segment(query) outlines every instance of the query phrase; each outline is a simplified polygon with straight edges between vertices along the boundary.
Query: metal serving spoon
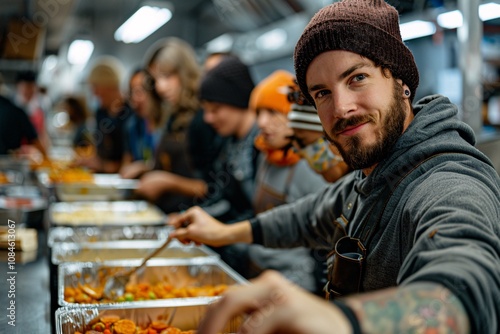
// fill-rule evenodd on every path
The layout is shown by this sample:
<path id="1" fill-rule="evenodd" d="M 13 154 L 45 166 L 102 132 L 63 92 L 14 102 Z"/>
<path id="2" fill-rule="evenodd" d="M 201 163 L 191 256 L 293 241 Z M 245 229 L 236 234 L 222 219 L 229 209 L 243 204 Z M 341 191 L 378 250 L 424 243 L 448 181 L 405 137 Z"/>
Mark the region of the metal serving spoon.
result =
<path id="1" fill-rule="evenodd" d="M 103 292 L 104 296 L 112 300 L 117 297 L 123 295 L 125 287 L 129 280 L 131 275 L 133 274 L 143 267 L 144 267 L 148 260 L 149 260 L 158 254 L 169 245 L 172 239 L 169 235 L 165 242 L 157 249 L 152 253 L 146 257 L 140 265 L 129 270 L 123 273 L 119 273 L 106 279 Z"/>

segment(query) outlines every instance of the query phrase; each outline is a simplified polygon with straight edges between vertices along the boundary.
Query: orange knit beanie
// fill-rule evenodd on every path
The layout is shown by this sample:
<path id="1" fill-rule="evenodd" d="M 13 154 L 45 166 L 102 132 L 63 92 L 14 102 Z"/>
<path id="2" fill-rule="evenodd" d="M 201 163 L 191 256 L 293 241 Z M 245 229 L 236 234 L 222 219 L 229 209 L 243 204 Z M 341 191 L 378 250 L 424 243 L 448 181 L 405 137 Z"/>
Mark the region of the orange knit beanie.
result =
<path id="1" fill-rule="evenodd" d="M 280 112 L 286 115 L 290 111 L 291 103 L 288 98 L 288 94 L 291 90 L 291 87 L 296 87 L 293 74 L 283 70 L 277 70 L 259 83 L 252 92 L 250 99 L 250 107 L 255 110 L 260 109 L 268 109 Z"/>

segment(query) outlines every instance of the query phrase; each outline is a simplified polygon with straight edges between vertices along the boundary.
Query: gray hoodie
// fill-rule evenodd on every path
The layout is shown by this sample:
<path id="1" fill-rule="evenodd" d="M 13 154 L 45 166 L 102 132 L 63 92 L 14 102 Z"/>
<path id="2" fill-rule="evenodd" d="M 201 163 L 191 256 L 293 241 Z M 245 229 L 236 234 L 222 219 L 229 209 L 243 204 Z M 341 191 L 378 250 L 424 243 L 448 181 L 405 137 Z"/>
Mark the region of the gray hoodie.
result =
<path id="1" fill-rule="evenodd" d="M 414 107 L 415 118 L 395 145 L 390 155 L 379 164 L 367 178 L 361 171 L 355 171 L 323 191 L 304 198 L 297 202 L 257 215 L 257 223 L 261 226 L 263 244 L 267 247 L 283 248 L 300 246 L 332 248 L 335 241 L 345 234 L 361 238 L 365 243 L 368 253 L 362 290 L 367 291 L 420 281 L 432 281 L 444 285 L 459 298 L 468 312 L 473 332 L 486 333 L 500 333 L 500 179 L 487 157 L 474 147 L 475 139 L 471 128 L 456 118 L 457 109 L 447 98 L 435 95 L 422 99 Z M 398 180 L 416 167 L 397 187 Z M 431 160 L 418 164 L 432 155 Z"/>

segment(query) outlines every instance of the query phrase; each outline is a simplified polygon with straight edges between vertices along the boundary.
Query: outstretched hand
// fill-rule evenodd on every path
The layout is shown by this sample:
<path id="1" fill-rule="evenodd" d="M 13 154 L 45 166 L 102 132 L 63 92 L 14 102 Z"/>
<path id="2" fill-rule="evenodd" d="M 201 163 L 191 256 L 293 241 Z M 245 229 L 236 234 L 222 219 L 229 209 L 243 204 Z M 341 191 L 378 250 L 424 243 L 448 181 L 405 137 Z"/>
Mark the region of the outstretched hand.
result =
<path id="1" fill-rule="evenodd" d="M 249 285 L 230 288 L 219 301 L 210 307 L 198 330 L 198 334 L 213 334 L 223 332 L 225 326 L 233 317 L 248 315 L 238 332 L 249 334 L 253 333 L 266 334 L 278 333 L 301 334 L 311 334 L 351 333 L 352 329 L 350 324 L 343 312 L 334 305 L 329 303 L 293 284 L 278 273 L 273 271 L 266 271 Z"/>
<path id="2" fill-rule="evenodd" d="M 188 210 L 175 216 L 169 218 L 167 224 L 176 228 L 177 229 L 171 232 L 170 236 L 179 239 L 180 242 L 186 243 L 193 242 L 206 244 L 212 246 L 222 246 L 232 243 L 229 230 L 231 225 L 225 225 L 211 216 L 199 207 L 193 207 Z"/>

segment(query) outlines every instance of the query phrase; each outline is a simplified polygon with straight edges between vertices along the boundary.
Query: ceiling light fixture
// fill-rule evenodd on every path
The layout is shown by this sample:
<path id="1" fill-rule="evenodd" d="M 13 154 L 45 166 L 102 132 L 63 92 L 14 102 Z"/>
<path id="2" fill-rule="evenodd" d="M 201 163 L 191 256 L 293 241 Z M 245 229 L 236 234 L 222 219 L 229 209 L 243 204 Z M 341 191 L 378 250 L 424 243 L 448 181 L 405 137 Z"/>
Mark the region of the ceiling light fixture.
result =
<path id="1" fill-rule="evenodd" d="M 209 53 L 222 52 L 229 52 L 233 46 L 234 42 L 234 38 L 230 34 L 226 33 L 215 38 L 206 44 L 206 48 Z"/>
<path id="2" fill-rule="evenodd" d="M 498 18 L 500 17 L 500 4 L 494 3 L 487 3 L 479 6 L 479 16 L 482 21 L 485 21 Z"/>
<path id="3" fill-rule="evenodd" d="M 463 16 L 459 10 L 455 10 L 438 15 L 437 20 L 438 24 L 442 27 L 448 29 L 453 29 L 461 27 L 463 23 Z M 482 21 L 486 21 L 498 18 L 500 17 L 500 4 L 495 3 L 491 3 L 481 4 L 479 7 L 479 16 Z"/>
<path id="4" fill-rule="evenodd" d="M 437 21 L 439 25 L 443 28 L 450 29 L 454 29 L 459 27 L 462 26 L 463 22 L 463 18 L 461 13 L 459 10 L 455 10 L 453 11 L 452 11 L 440 14 L 437 17 Z"/>
<path id="5" fill-rule="evenodd" d="M 67 58 L 69 63 L 73 65 L 85 65 L 88 61 L 94 49 L 94 45 L 92 41 L 88 40 L 74 40 L 69 46 Z"/>
<path id="6" fill-rule="evenodd" d="M 420 20 L 416 20 L 405 23 L 400 24 L 400 28 L 401 34 L 403 41 L 422 37 L 432 35 L 436 32 L 436 27 L 434 23 Z"/>
<path id="7" fill-rule="evenodd" d="M 139 43 L 169 21 L 172 17 L 172 13 L 171 9 L 165 7 L 151 6 L 142 6 L 125 22 L 115 31 L 114 37 L 116 41 L 121 41 L 125 43 Z"/>
<path id="8" fill-rule="evenodd" d="M 276 28 L 266 32 L 260 36 L 256 40 L 256 44 L 258 48 L 265 50 L 276 50 L 282 47 L 286 43 L 287 39 L 287 33 L 284 29 L 280 28 Z"/>

